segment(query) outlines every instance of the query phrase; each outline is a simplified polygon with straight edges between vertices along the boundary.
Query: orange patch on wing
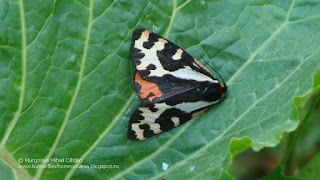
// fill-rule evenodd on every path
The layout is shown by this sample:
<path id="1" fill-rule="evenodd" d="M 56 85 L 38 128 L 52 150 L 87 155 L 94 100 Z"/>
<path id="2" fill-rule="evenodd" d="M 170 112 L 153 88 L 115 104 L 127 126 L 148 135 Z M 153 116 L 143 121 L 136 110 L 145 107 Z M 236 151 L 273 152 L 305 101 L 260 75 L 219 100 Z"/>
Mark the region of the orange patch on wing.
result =
<path id="1" fill-rule="evenodd" d="M 137 72 L 135 76 L 135 82 L 139 84 L 141 86 L 140 95 L 139 95 L 141 99 L 143 99 L 147 98 L 151 101 L 156 97 L 160 97 L 162 96 L 162 92 L 159 89 L 158 85 L 155 83 L 148 81 L 147 81 L 143 79 L 142 78 L 138 72 Z M 150 93 L 152 93 L 155 95 L 148 97 L 150 94 Z"/>
<path id="2" fill-rule="evenodd" d="M 220 82 L 221 95 L 222 96 L 224 96 L 223 89 L 226 87 L 221 83 Z"/>
<path id="3" fill-rule="evenodd" d="M 162 38 L 157 39 L 164 44 L 168 43 L 168 41 Z"/>
<path id="4" fill-rule="evenodd" d="M 193 118 L 197 116 L 206 110 L 208 108 L 206 108 L 193 114 L 192 115 Z"/>
<path id="5" fill-rule="evenodd" d="M 211 75 L 211 72 L 202 64 L 197 60 L 195 58 L 194 60 L 198 66 L 200 66 L 210 73 Z"/>

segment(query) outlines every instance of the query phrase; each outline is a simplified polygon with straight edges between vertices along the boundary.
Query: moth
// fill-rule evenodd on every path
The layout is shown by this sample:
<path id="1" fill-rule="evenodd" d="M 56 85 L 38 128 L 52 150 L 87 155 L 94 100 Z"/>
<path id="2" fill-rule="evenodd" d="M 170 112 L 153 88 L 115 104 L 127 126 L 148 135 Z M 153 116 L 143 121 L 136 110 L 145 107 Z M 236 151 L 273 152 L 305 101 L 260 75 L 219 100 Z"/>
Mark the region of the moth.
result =
<path id="1" fill-rule="evenodd" d="M 129 121 L 127 137 L 131 140 L 144 140 L 150 137 L 172 129 L 188 121 L 212 104 L 215 104 L 223 100 L 227 91 L 227 87 L 225 83 L 219 82 L 207 68 L 181 48 L 168 40 L 148 30 L 140 29 L 133 30 L 130 52 L 135 67 L 134 78 L 134 90 L 138 93 L 140 98 L 143 100 L 140 105 L 133 113 Z"/>

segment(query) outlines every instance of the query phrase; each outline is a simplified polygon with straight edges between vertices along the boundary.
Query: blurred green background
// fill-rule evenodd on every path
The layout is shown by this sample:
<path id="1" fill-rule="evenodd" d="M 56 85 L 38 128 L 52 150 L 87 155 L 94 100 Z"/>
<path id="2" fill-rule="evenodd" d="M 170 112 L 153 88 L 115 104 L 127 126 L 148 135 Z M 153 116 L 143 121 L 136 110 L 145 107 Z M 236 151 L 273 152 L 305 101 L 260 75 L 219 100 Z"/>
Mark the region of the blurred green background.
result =
<path id="1" fill-rule="evenodd" d="M 271 173 L 281 161 L 285 152 L 293 138 L 296 132 L 295 130 L 294 132 L 283 134 L 283 138 L 280 144 L 275 147 L 270 147 L 264 148 L 258 152 L 254 152 L 251 148 L 240 154 L 236 156 L 230 168 L 231 174 L 241 180 L 245 180 L 258 179 L 267 175 Z M 306 126 L 302 131 L 302 133 L 298 139 L 298 140 L 292 154 L 289 159 L 286 165 L 284 170 L 284 174 L 291 176 L 296 176 L 299 172 L 316 154 L 320 152 L 320 102 L 318 102 L 316 108 L 313 110 Z M 300 107 L 300 119 L 304 118 L 312 103 L 315 97 L 316 96 L 312 96 L 305 104 Z"/>

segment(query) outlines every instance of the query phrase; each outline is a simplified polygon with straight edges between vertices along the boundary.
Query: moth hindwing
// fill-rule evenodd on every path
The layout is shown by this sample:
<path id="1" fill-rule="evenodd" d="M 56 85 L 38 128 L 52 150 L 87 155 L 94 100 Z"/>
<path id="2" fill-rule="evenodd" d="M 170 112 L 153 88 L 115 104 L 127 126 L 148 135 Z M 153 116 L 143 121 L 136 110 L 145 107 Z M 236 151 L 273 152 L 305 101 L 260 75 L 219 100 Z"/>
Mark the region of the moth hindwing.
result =
<path id="1" fill-rule="evenodd" d="M 128 139 L 133 140 L 143 140 L 154 135 L 167 131 L 180 125 L 191 119 L 197 114 L 211 105 L 220 102 L 225 95 L 227 89 L 225 84 L 218 81 L 207 68 L 181 48 L 168 40 L 158 35 L 147 30 L 139 29 L 133 31 L 131 49 L 131 56 L 136 70 L 134 74 L 134 88 L 138 95 L 143 100 L 139 107 L 134 111 L 130 119 L 128 129 Z"/>

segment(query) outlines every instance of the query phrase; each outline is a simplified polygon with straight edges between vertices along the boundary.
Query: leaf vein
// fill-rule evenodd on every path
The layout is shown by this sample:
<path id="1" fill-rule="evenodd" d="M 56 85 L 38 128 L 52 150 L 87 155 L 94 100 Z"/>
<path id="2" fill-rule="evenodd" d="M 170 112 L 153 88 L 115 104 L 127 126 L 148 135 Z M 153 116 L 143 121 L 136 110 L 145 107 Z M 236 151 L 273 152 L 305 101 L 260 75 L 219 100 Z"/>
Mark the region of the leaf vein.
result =
<path id="1" fill-rule="evenodd" d="M 191 122 L 186 124 L 185 124 L 183 128 L 177 133 L 166 143 L 160 148 L 156 151 L 150 155 L 128 168 L 124 171 L 113 177 L 112 179 L 118 179 L 122 177 L 137 167 L 139 167 L 143 164 L 151 159 L 157 155 L 164 149 L 166 148 L 184 132 L 194 121 Z M 294 5 L 294 0 L 293 0 L 286 17 L 286 21 L 284 22 L 282 26 L 280 26 L 278 30 L 273 33 L 254 53 L 254 54 L 250 56 L 249 60 L 241 67 L 246 66 L 254 59 L 254 58 L 257 54 L 261 52 L 266 45 L 279 33 L 288 22 L 289 15 L 292 9 L 293 3 Z M 234 126 L 234 122 L 233 125 L 229 126 L 226 131 L 213 141 L 209 143 L 209 145 L 199 149 L 198 151 L 187 158 L 179 162 L 179 165 L 179 166 L 188 160 L 196 156 L 205 149 L 206 149 L 211 146 L 210 145 L 210 144 L 214 144 L 216 140 L 227 132 L 230 128 Z M 178 165 L 175 165 L 172 167 L 168 170 L 158 174 L 157 176 L 153 177 L 153 179 L 155 179 L 159 178 L 162 174 L 166 174 L 173 169 L 173 167 L 177 167 Z M 235 73 L 232 77 L 227 84 L 229 84 L 236 75 L 237 77 L 237 73 Z M 269 92 L 269 93 L 262 97 L 259 101 L 269 94 L 272 92 Z M 251 106 L 251 108 L 256 104 L 256 103 Z M 240 116 L 238 119 L 241 118 Z M 247 62 L 250 61 L 249 63 Z M 288 75 L 287 78 L 289 77 Z M 236 119 L 235 122 L 237 121 Z"/>
<path id="2" fill-rule="evenodd" d="M 65 129 L 75 103 L 82 84 L 84 71 L 88 52 L 90 38 L 92 25 L 93 4 L 93 0 L 90 0 L 89 14 L 87 32 L 85 42 L 83 53 L 81 61 L 81 65 L 78 79 L 76 88 L 73 96 L 67 111 L 59 132 L 49 152 L 45 158 L 46 159 L 48 159 L 52 156 L 56 149 L 60 140 Z M 45 168 L 42 168 L 36 172 L 38 173 L 36 174 L 35 179 L 40 179 L 41 176 Z M 43 162 L 42 165 L 45 165 L 49 162 Z"/>
<path id="3" fill-rule="evenodd" d="M 185 159 L 181 161 L 173 166 L 168 170 L 164 172 L 160 173 L 156 176 L 151 179 L 157 179 L 161 176 L 168 173 L 168 172 L 172 171 L 172 169 L 176 168 L 182 165 L 188 161 L 189 160 L 195 157 L 205 151 L 212 146 L 218 142 L 219 142 L 220 138 L 221 138 L 229 132 L 229 130 L 235 126 L 246 114 L 260 102 L 276 90 L 284 83 L 291 78 L 292 74 L 293 76 L 297 70 L 299 70 L 303 63 L 302 63 L 298 65 L 295 70 L 290 73 L 278 86 L 270 91 L 253 104 L 240 116 L 236 119 L 235 120 L 224 132 L 212 141 L 205 146 L 204 146 L 191 155 Z M 308 57 L 309 58 L 316 54 L 314 54 Z M 232 135 L 231 133 L 230 137 Z"/>
<path id="4" fill-rule="evenodd" d="M 43 30 L 50 18 L 53 14 L 53 13 L 55 6 L 56 0 L 54 0 L 54 1 L 51 13 L 50 14 L 46 20 L 45 21 L 43 25 L 40 29 L 38 33 L 34 39 L 27 47 L 28 48 L 32 46 L 34 42 L 38 39 L 40 35 L 43 31 Z"/>
<path id="5" fill-rule="evenodd" d="M 122 119 L 123 116 L 133 101 L 136 96 L 136 95 L 134 92 L 130 97 L 127 102 L 116 117 L 114 119 L 103 132 L 95 142 L 91 146 L 80 158 L 80 159 L 85 160 L 89 155 L 99 144 L 103 139 L 112 129 L 117 123 L 118 121 Z M 65 180 L 66 179 L 70 179 L 77 169 L 75 168 L 74 168 L 70 170 L 66 176 Z M 83 162 L 76 162 L 75 165 L 79 165 Z"/>
<path id="6" fill-rule="evenodd" d="M 14 115 L 13 119 L 10 123 L 6 132 L 1 142 L 0 147 L 0 148 L 4 148 L 5 145 L 15 126 L 20 117 L 22 110 L 24 102 L 25 93 L 26 87 L 27 59 L 27 54 L 26 35 L 26 25 L 25 18 L 24 5 L 23 0 L 20 0 L 19 3 L 20 22 L 21 24 L 21 45 L 22 43 L 21 52 L 22 69 L 21 80 L 21 84 L 19 87 L 20 91 L 19 104 L 18 109 Z"/>

